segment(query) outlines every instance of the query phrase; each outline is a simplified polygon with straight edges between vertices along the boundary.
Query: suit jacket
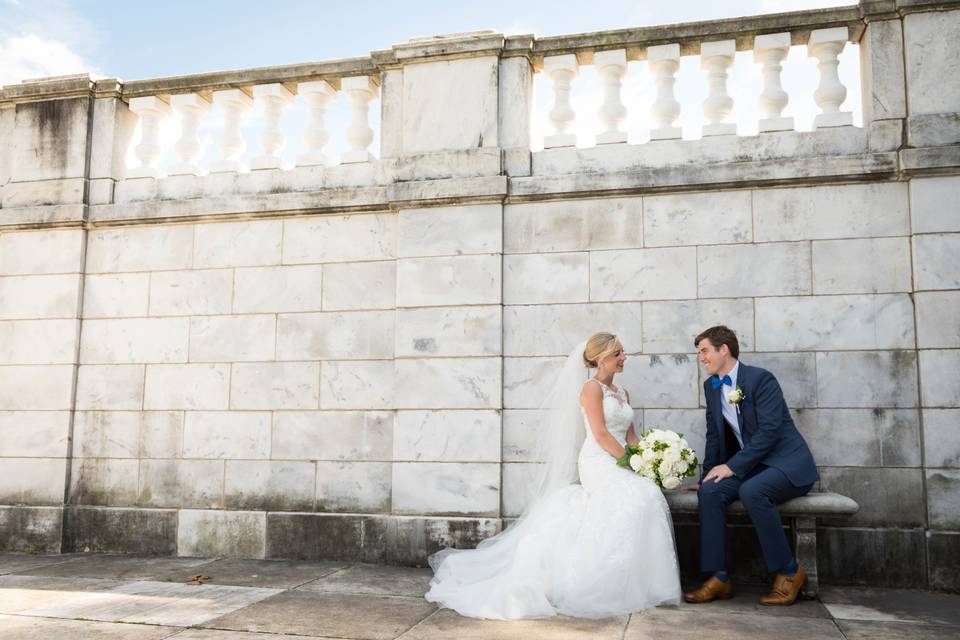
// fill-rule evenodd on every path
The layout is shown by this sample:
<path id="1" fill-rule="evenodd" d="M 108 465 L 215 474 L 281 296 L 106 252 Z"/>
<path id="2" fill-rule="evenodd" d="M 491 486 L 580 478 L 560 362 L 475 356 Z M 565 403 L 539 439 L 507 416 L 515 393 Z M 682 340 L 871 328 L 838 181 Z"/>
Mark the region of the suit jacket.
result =
<path id="1" fill-rule="evenodd" d="M 746 365 L 740 362 L 737 384 L 745 394 L 739 408 L 738 417 L 743 446 L 740 451 L 729 451 L 724 433 L 726 428 L 722 410 L 721 394 L 724 388 L 714 389 L 709 379 L 704 382 L 706 402 L 706 444 L 703 465 L 704 475 L 714 466 L 724 463 L 742 480 L 759 464 L 776 468 L 783 472 L 794 486 L 801 487 L 812 484 L 819 478 L 813 457 L 804 439 L 795 426 L 776 378 L 767 370 Z"/>

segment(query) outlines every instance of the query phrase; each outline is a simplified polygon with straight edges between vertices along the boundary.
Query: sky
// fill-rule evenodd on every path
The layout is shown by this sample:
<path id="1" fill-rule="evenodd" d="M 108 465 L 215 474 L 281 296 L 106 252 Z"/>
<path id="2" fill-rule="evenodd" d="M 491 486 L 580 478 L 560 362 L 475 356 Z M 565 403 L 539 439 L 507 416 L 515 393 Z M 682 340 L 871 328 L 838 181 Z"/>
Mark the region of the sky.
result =
<path id="1" fill-rule="evenodd" d="M 470 2 L 431 0 L 381 1 L 229 0 L 0 0 L 0 85 L 15 84 L 24 79 L 83 72 L 95 77 L 115 77 L 128 80 L 365 56 L 372 50 L 385 49 L 414 37 L 487 29 L 509 34 L 556 35 L 855 4 L 853 0 L 740 0 L 731 3 L 713 0 L 641 1 L 487 0 Z M 785 65 L 784 83 L 792 99 L 785 115 L 796 115 L 798 128 L 808 128 L 817 109 L 811 96 L 816 85 L 816 61 L 808 59 L 802 47 L 795 47 Z M 696 137 L 702 120 L 701 104 L 706 95 L 706 84 L 696 58 L 684 58 L 677 80 L 677 95 L 684 108 L 679 124 L 684 128 L 684 137 Z M 736 102 L 732 118 L 749 134 L 758 116 L 755 97 L 761 89 L 758 73 L 748 52 L 739 53 L 730 77 L 730 95 L 751 97 Z M 633 63 L 624 84 L 623 99 L 632 109 L 626 128 L 633 141 L 642 141 L 650 122 L 635 115 L 648 113 L 653 98 L 652 83 L 642 63 Z M 577 132 L 581 146 L 590 142 L 598 124 L 595 114 L 600 102 L 599 84 L 591 68 L 584 68 L 574 87 L 573 103 L 578 112 Z M 859 119 L 856 48 L 849 46 L 841 58 L 841 76 L 848 87 L 848 102 L 843 105 Z M 545 116 L 552 96 L 548 82 L 538 81 L 535 90 L 534 149 L 548 127 Z M 330 118 L 346 117 L 346 104 L 334 104 Z M 287 151 L 294 156 L 298 147 L 295 141 Z"/>

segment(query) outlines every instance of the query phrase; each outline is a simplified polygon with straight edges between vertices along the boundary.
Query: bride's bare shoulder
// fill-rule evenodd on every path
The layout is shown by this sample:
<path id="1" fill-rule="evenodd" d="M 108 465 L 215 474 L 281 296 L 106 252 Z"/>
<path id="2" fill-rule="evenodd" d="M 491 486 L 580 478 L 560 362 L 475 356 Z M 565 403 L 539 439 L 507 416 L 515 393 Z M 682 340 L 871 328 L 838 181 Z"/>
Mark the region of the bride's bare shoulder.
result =
<path id="1" fill-rule="evenodd" d="M 582 387 L 580 395 L 581 404 L 585 406 L 589 403 L 599 403 L 602 399 L 603 392 L 599 384 L 592 379 L 586 381 Z"/>

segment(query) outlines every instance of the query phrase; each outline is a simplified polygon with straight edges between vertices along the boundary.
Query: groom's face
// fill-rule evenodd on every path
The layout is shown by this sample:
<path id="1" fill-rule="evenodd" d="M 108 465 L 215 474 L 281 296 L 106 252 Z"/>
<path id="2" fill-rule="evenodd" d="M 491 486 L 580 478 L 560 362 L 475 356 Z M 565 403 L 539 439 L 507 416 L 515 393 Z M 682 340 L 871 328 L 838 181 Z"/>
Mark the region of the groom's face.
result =
<path id="1" fill-rule="evenodd" d="M 698 359 L 703 366 L 707 376 L 716 375 L 720 371 L 725 369 L 729 363 L 730 357 L 729 348 L 725 345 L 721 345 L 720 349 L 715 348 L 709 339 L 705 338 L 697 344 L 698 354 Z"/>

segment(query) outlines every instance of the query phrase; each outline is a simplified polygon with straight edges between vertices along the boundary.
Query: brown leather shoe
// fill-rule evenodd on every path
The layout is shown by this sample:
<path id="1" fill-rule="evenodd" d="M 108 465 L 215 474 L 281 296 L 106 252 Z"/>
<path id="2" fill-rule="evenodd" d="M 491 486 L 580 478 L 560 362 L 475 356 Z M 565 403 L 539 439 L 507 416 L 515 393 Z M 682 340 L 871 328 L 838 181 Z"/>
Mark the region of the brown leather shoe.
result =
<path id="1" fill-rule="evenodd" d="M 806 575 L 805 571 L 802 567 L 798 567 L 797 573 L 792 578 L 779 574 L 775 577 L 772 589 L 770 593 L 761 597 L 759 601 L 761 605 L 776 606 L 787 606 L 793 604 L 796 600 L 802 587 L 806 580 Z"/>
<path id="2" fill-rule="evenodd" d="M 733 597 L 733 589 L 732 580 L 722 581 L 717 578 L 712 576 L 705 582 L 696 591 L 684 593 L 684 600 L 688 603 L 696 604 L 707 603 L 717 599 L 728 599 Z"/>

